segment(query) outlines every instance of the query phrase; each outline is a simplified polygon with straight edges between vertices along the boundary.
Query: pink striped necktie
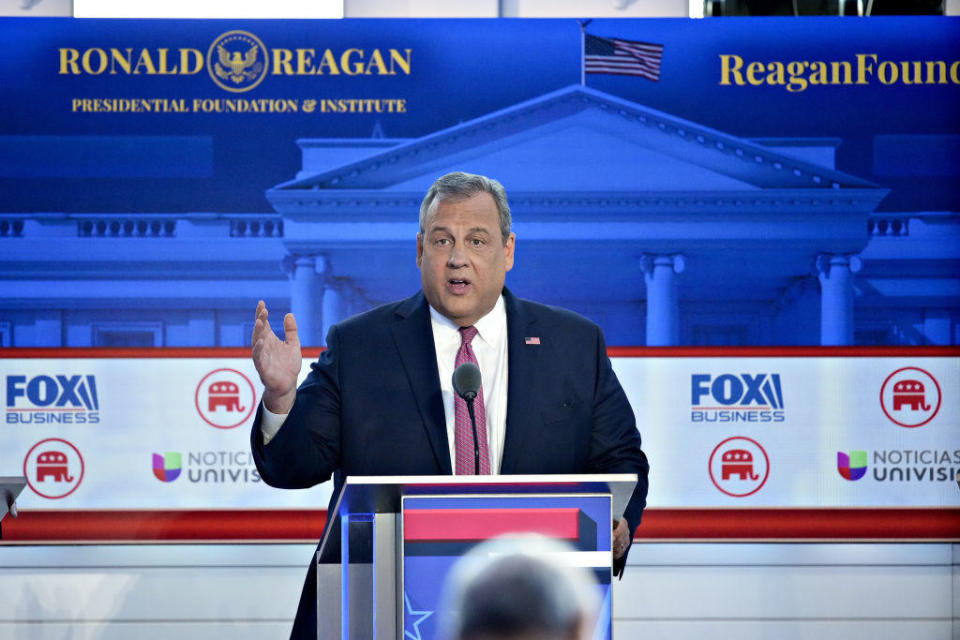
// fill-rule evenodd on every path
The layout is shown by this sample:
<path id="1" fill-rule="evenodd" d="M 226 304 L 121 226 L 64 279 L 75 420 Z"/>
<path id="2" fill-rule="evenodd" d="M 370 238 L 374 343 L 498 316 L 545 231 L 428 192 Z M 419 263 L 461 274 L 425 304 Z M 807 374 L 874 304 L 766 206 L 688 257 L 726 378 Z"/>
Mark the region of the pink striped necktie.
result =
<path id="1" fill-rule="evenodd" d="M 472 425 L 466 403 L 460 396 L 455 394 L 455 435 L 456 475 L 473 475 L 475 470 L 474 446 Z M 483 390 L 482 385 L 474 401 L 474 408 L 480 459 L 480 475 L 490 475 L 490 464 L 487 440 L 487 431 Z M 461 345 L 456 355 L 455 368 L 467 362 L 479 365 L 470 343 L 479 331 L 473 326 L 460 328 Z"/>

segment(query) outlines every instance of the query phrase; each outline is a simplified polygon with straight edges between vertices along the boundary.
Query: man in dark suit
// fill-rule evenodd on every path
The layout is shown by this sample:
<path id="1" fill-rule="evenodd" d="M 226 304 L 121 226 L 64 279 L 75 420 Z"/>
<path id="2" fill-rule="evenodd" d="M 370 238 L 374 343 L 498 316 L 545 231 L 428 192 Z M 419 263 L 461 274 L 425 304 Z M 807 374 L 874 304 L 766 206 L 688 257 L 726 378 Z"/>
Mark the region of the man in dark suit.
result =
<path id="1" fill-rule="evenodd" d="M 619 573 L 645 504 L 648 468 L 630 405 L 611 367 L 600 328 L 574 313 L 515 298 L 505 286 L 505 274 L 513 267 L 515 243 L 506 196 L 500 183 L 484 177 L 456 172 L 439 178 L 428 192 L 421 207 L 416 259 L 422 275 L 422 291 L 406 300 L 379 307 L 331 327 L 325 350 L 302 385 L 295 387 L 302 358 L 293 314 L 284 317 L 286 340 L 281 342 L 269 327 L 265 303 L 259 302 L 252 341 L 254 362 L 266 389 L 251 434 L 252 455 L 265 482 L 281 488 L 306 488 L 334 477 L 334 499 L 347 475 L 424 475 L 474 473 L 473 443 L 463 435 L 464 403 L 454 395 L 450 379 L 455 364 L 470 360 L 481 368 L 483 385 L 475 403 L 482 473 L 521 474 L 560 473 L 637 473 L 640 480 L 623 517 L 613 525 L 614 570 Z M 291 637 L 316 637 L 315 572 L 312 562 Z"/>

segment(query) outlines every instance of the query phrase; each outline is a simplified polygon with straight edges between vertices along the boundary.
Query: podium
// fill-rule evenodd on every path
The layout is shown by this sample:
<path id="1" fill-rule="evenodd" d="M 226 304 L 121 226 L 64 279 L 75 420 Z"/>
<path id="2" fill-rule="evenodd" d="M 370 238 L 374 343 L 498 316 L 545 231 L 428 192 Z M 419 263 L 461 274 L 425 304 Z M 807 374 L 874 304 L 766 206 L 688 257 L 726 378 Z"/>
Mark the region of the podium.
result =
<path id="1" fill-rule="evenodd" d="M 318 638 L 322 640 L 429 640 L 434 639 L 444 578 L 458 558 L 480 541 L 514 533 L 538 533 L 568 542 L 575 550 L 558 560 L 589 568 L 597 578 L 603 604 L 596 638 L 610 638 L 612 569 L 611 520 L 622 516 L 638 478 L 634 474 L 597 475 L 425 476 L 351 476 L 344 483 L 317 555 Z"/>

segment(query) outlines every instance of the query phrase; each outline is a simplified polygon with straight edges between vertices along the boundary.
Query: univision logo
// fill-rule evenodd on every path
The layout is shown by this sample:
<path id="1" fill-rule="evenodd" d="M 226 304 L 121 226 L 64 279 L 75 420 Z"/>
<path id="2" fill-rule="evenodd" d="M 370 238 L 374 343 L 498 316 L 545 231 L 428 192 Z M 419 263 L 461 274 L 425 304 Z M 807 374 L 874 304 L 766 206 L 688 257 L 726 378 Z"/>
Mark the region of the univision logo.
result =
<path id="1" fill-rule="evenodd" d="M 153 472 L 156 478 L 162 482 L 171 482 L 175 480 L 180 476 L 182 468 L 182 457 L 180 452 L 166 452 L 163 456 L 156 453 L 152 453 L 153 465 Z"/>
<path id="2" fill-rule="evenodd" d="M 837 451 L 837 468 L 840 475 L 848 481 L 856 481 L 862 478 L 866 474 L 867 468 L 867 452 L 863 450 L 853 450 L 847 453 Z"/>
<path id="3" fill-rule="evenodd" d="M 229 484 L 258 483 L 262 481 L 251 454 L 250 450 L 238 450 L 236 451 L 199 451 L 155 453 L 152 454 L 152 470 L 155 477 L 162 482 L 169 484 L 184 474 L 187 482 L 198 484 Z"/>
<path id="4" fill-rule="evenodd" d="M 866 451 L 854 450 L 848 453 L 837 451 L 837 465 L 838 473 L 847 480 L 856 481 L 866 476 L 869 456 L 872 477 L 875 482 L 953 482 L 960 472 L 960 449 L 891 449 Z"/>

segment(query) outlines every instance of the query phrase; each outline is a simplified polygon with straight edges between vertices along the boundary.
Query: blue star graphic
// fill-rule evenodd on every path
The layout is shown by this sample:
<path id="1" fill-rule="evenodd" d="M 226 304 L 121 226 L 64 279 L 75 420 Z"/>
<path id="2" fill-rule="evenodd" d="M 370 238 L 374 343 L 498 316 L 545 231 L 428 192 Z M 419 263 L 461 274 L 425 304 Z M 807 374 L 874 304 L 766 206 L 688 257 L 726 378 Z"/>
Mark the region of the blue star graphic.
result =
<path id="1" fill-rule="evenodd" d="M 421 611 L 413 609 L 408 595 L 404 592 L 404 596 L 406 611 L 404 618 L 404 639 L 408 638 L 411 640 L 422 640 L 420 625 L 435 612 L 431 611 Z M 412 623 L 413 631 L 406 629 L 408 621 Z"/>

